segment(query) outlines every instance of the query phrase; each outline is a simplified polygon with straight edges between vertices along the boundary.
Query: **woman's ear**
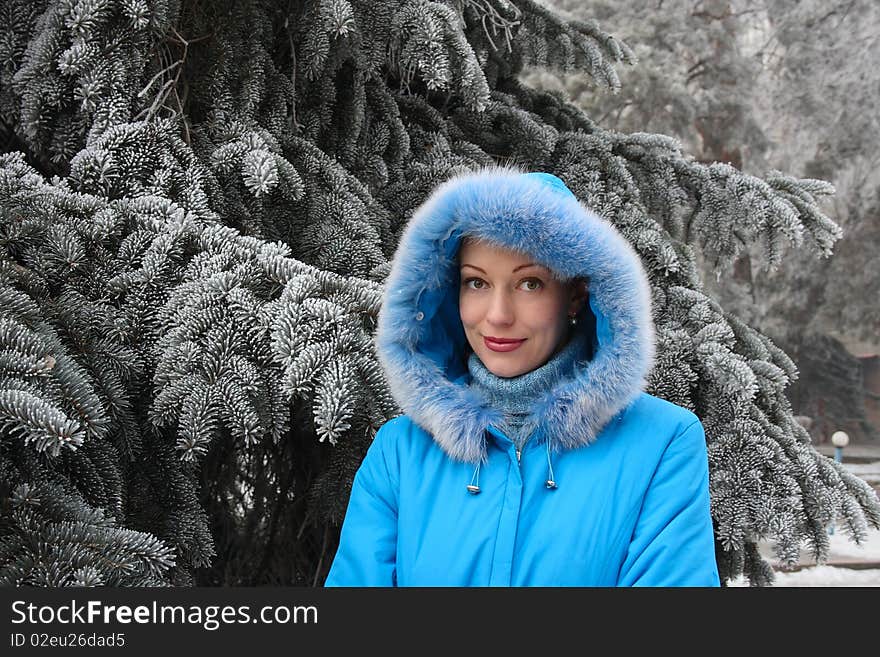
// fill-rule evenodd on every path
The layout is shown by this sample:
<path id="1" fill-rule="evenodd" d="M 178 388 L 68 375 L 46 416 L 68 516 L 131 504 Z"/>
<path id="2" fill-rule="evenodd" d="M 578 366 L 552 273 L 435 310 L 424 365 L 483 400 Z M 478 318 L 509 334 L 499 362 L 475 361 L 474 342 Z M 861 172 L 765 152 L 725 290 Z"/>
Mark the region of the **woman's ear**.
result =
<path id="1" fill-rule="evenodd" d="M 580 313 L 588 301 L 589 297 L 589 283 L 587 279 L 583 278 L 575 278 L 571 284 L 571 292 L 569 310 L 569 314 L 575 314 Z"/>

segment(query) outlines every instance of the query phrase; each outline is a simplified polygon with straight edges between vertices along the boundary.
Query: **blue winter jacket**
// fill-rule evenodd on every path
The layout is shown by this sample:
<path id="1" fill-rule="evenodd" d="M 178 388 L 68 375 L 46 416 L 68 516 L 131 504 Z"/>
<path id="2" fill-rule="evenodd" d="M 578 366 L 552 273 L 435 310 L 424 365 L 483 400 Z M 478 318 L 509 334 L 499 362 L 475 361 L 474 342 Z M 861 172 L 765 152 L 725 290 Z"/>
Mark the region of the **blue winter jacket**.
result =
<path id="1" fill-rule="evenodd" d="M 338 549 L 325 586 L 718 586 L 710 508 L 706 444 L 702 424 L 692 412 L 643 392 L 655 351 L 649 285 L 637 254 L 609 223 L 584 207 L 556 176 L 495 167 L 456 176 L 439 186 L 413 216 L 401 238 L 386 285 L 377 333 L 377 352 L 398 405 L 406 412 L 380 427 L 355 477 Z M 558 382 L 532 409 L 531 437 L 518 457 L 512 441 L 499 430 L 501 415 L 469 387 L 468 346 L 458 313 L 459 272 L 455 254 L 465 234 L 527 253 L 565 278 L 581 276 L 589 278 L 589 305 L 576 329 L 590 331 L 593 357 L 578 363 L 572 376 Z"/>

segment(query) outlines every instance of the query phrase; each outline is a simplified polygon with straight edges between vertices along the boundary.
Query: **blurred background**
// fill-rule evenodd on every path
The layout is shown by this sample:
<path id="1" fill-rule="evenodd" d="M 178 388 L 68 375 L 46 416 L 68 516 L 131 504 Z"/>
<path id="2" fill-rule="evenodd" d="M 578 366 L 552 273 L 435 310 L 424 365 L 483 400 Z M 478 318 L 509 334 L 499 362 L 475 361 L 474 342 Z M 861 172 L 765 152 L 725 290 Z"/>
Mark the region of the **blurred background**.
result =
<path id="1" fill-rule="evenodd" d="M 603 127 L 624 132 L 651 132 L 674 136 L 698 162 L 726 162 L 745 172 L 761 176 L 775 169 L 797 177 L 830 181 L 837 191 L 822 208 L 844 231 L 831 257 L 779 243 L 783 264 L 771 271 L 755 244 L 720 272 L 713 262 L 700 262 L 706 290 L 724 306 L 775 341 L 796 362 L 801 376 L 788 390 L 793 409 L 821 452 L 832 455 L 831 434 L 844 430 L 851 441 L 846 453 L 863 464 L 880 459 L 873 447 L 880 447 L 880 263 L 877 258 L 880 241 L 880 129 L 876 105 L 880 91 L 880 4 L 874 0 L 655 0 L 647 3 L 630 0 L 544 0 L 540 3 L 572 20 L 593 21 L 632 48 L 640 60 L 634 66 L 617 66 L 623 87 L 617 95 L 595 84 L 587 75 L 528 70 L 521 77 L 527 84 L 566 95 Z"/>

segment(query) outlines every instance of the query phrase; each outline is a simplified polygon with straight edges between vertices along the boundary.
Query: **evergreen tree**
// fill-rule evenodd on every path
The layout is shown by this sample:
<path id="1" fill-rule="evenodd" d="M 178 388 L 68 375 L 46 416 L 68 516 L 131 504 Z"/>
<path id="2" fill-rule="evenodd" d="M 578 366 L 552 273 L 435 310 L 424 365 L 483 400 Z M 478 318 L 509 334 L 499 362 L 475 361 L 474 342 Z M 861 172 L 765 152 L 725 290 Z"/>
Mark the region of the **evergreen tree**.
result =
<path id="1" fill-rule="evenodd" d="M 769 582 L 773 573 L 756 550 L 759 539 L 773 538 L 781 559 L 793 560 L 804 543 L 820 558 L 828 552 L 827 525 L 837 518 L 855 541 L 880 522 L 880 502 L 866 483 L 812 449 L 784 394 L 797 372 L 787 354 L 705 294 L 689 235 L 699 233 L 705 258 L 732 259 L 747 242 L 760 243 L 771 262 L 785 241 L 830 252 L 840 230 L 816 205 L 828 184 L 779 174 L 752 178 L 723 163 L 700 164 L 668 136 L 606 130 L 558 94 L 533 90 L 517 78 L 526 65 L 581 72 L 613 90 L 620 85 L 614 65 L 633 61 L 630 49 L 591 22 L 564 20 L 532 0 L 320 0 L 280 3 L 269 0 L 8 0 L 0 8 L 7 30 L 0 44 L 0 297 L 0 500 L 0 574 L 11 584 L 318 585 L 332 558 L 353 475 L 378 426 L 398 413 L 374 354 L 372 338 L 390 259 L 409 216 L 438 183 L 457 173 L 496 162 L 516 162 L 557 174 L 586 205 L 610 219 L 639 252 L 652 281 L 659 356 L 649 391 L 696 411 L 706 425 L 718 560 L 722 579 L 746 573 L 755 585 Z"/>
<path id="2" fill-rule="evenodd" d="M 824 333 L 842 339 L 852 351 L 880 348 L 876 296 L 880 289 L 875 261 L 880 223 L 875 200 L 880 190 L 880 135 L 877 114 L 863 110 L 873 102 L 880 76 L 872 47 L 880 30 L 880 5 L 870 0 L 668 0 L 660 3 L 596 0 L 546 0 L 572 16 L 594 16 L 633 46 L 640 64 L 622 72 L 622 93 L 608 94 L 587 77 L 534 68 L 522 76 L 526 84 L 565 91 L 581 109 L 614 130 L 659 132 L 677 137 L 700 162 L 725 161 L 750 174 L 776 168 L 830 181 L 837 192 L 820 203 L 843 229 L 843 238 L 835 245 L 833 258 L 816 258 L 815 253 L 786 249 L 777 267 L 769 267 L 760 249 L 747 244 L 733 262 L 697 259 L 710 294 L 726 308 L 791 351 L 809 333 Z"/>

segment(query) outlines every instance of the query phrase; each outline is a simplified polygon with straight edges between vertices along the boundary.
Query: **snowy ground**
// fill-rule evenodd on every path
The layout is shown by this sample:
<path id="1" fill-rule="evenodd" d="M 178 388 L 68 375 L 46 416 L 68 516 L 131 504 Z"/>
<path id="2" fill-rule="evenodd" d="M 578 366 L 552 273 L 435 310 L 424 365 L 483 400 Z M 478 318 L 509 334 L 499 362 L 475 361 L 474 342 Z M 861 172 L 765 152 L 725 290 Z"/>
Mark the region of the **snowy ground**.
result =
<path id="1" fill-rule="evenodd" d="M 880 569 L 855 569 L 822 565 L 788 573 L 777 572 L 773 587 L 880 587 Z"/>
<path id="2" fill-rule="evenodd" d="M 880 568 L 856 568 L 827 565 L 813 565 L 794 572 L 786 572 L 775 568 L 776 578 L 773 586 L 780 587 L 880 587 Z M 842 532 L 836 531 L 830 538 L 829 563 L 854 562 L 872 562 L 880 564 L 880 530 L 871 530 L 868 539 L 860 545 L 856 545 Z M 740 578 L 729 583 L 729 586 L 744 587 L 749 585 L 746 579 Z M 765 553 L 765 558 L 771 553 L 769 545 Z"/>
<path id="3" fill-rule="evenodd" d="M 880 566 L 868 568 L 843 567 L 838 565 L 812 565 L 793 572 L 786 572 L 777 568 L 772 556 L 772 545 L 762 545 L 761 551 L 774 567 L 776 578 L 773 586 L 782 587 L 880 587 Z M 837 531 L 829 537 L 830 545 L 828 563 L 833 564 L 860 562 L 864 564 L 880 564 L 880 530 L 871 529 L 868 539 L 860 545 L 856 545 L 842 531 Z M 843 464 L 846 468 L 869 483 L 877 490 L 880 485 L 880 461 L 873 462 L 847 463 L 844 456 Z M 742 577 L 729 583 L 729 586 L 748 587 L 748 581 Z M 806 562 L 815 563 L 802 551 L 802 563 Z M 875 455 L 877 448 L 872 448 Z"/>

